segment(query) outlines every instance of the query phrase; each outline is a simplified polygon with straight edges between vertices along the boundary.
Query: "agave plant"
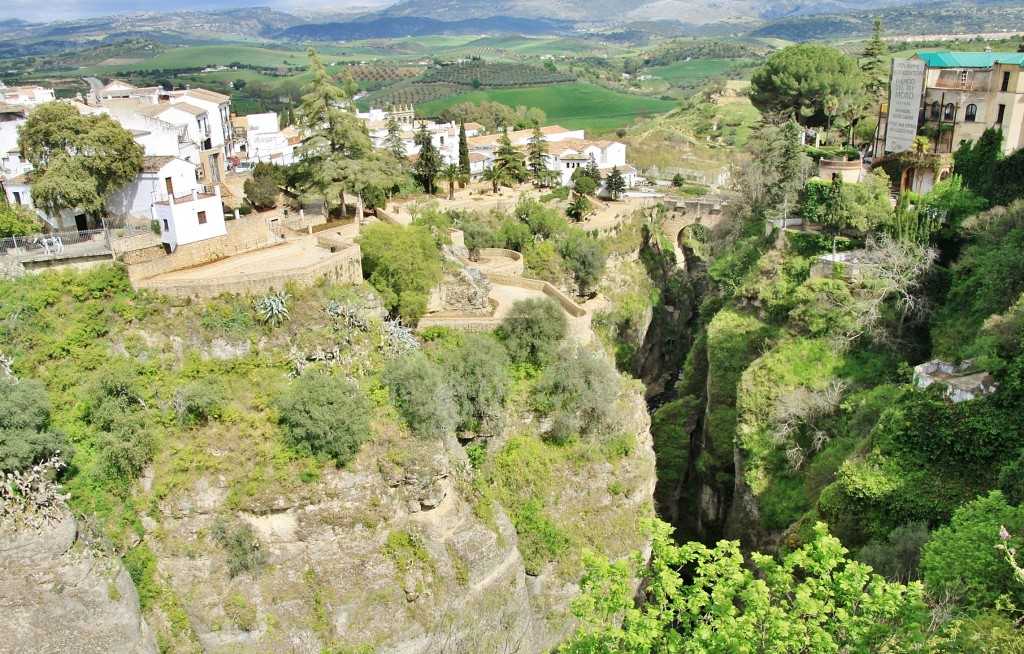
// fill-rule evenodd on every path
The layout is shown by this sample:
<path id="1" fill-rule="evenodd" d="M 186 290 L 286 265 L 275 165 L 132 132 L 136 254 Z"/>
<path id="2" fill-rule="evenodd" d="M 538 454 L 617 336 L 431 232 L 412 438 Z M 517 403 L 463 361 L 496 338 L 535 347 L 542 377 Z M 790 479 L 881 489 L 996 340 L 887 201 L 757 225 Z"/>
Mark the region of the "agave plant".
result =
<path id="1" fill-rule="evenodd" d="M 261 321 L 265 324 L 269 324 L 275 326 L 289 318 L 289 313 L 286 305 L 291 296 L 283 290 L 275 294 L 269 294 L 261 296 L 254 301 L 254 306 Z"/>
<path id="2" fill-rule="evenodd" d="M 385 320 L 382 325 L 382 329 L 384 333 L 384 341 L 383 346 L 387 354 L 397 355 L 412 351 L 419 349 L 419 343 L 411 329 L 402 324 L 401 319 L 395 320 Z"/>

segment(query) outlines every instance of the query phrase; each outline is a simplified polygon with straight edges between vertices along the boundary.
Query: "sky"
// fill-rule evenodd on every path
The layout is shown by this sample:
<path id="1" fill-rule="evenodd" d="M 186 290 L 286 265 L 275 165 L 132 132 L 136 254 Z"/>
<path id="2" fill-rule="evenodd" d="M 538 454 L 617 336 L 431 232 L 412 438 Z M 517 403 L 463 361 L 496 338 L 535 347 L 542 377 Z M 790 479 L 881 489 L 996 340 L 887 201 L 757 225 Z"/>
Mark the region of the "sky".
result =
<path id="1" fill-rule="evenodd" d="M 78 0 L 49 0 L 45 2 L 38 0 L 3 0 L 0 4 L 0 19 L 14 18 L 35 22 L 46 22 L 139 12 L 164 12 L 180 10 L 208 10 L 227 9 L 243 6 L 267 6 L 281 11 L 310 10 L 328 10 L 339 11 L 355 6 L 378 7 L 393 4 L 394 0 L 249 0 L 169 0 Z"/>

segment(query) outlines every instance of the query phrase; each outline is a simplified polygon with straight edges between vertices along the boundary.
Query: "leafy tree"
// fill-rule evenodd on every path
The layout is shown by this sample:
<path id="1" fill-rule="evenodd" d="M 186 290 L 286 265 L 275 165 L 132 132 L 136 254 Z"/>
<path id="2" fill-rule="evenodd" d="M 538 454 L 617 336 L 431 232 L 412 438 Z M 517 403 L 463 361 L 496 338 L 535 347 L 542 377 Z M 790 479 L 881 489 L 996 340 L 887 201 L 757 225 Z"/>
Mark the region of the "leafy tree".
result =
<path id="1" fill-rule="evenodd" d="M 41 227 L 38 215 L 24 205 L 17 205 L 0 202 L 0 237 L 24 236 L 41 232 Z"/>
<path id="2" fill-rule="evenodd" d="M 448 185 L 449 190 L 448 199 L 453 201 L 455 187 L 456 183 L 463 183 L 467 182 L 469 178 L 462 171 L 458 164 L 447 164 L 440 170 L 440 176 Z"/>
<path id="3" fill-rule="evenodd" d="M 388 387 L 392 400 L 413 432 L 424 438 L 441 438 L 453 432 L 458 420 L 457 411 L 452 390 L 445 378 L 444 371 L 420 352 L 415 352 L 389 362 L 381 375 L 381 382 Z"/>
<path id="4" fill-rule="evenodd" d="M 428 229 L 417 226 L 404 227 L 397 225 L 373 224 L 364 229 L 359 239 L 362 252 L 363 272 L 371 284 L 380 292 L 384 305 L 393 316 L 400 316 L 407 325 L 414 325 L 426 311 L 428 298 L 431 290 L 441 279 L 442 269 L 435 242 Z"/>
<path id="5" fill-rule="evenodd" d="M 544 185 L 549 169 L 548 169 L 545 157 L 549 150 L 547 142 L 540 128 L 539 123 L 535 123 L 532 135 L 528 143 L 528 150 L 529 168 L 534 178 L 535 182 L 539 185 Z"/>
<path id="6" fill-rule="evenodd" d="M 676 173 L 673 177 L 671 181 L 672 185 L 677 188 L 681 187 L 686 183 L 684 178 L 681 173 Z"/>
<path id="7" fill-rule="evenodd" d="M 244 181 L 243 188 L 247 200 L 258 210 L 263 210 L 270 209 L 276 206 L 278 197 L 280 193 L 278 183 L 274 177 L 266 175 L 260 176 L 254 175 Z"/>
<path id="8" fill-rule="evenodd" d="M 585 295 L 601 277 L 605 269 L 606 261 L 605 254 L 600 242 L 576 229 L 572 229 L 559 244 L 559 252 L 564 257 L 566 266 L 573 274 L 581 295 Z"/>
<path id="9" fill-rule="evenodd" d="M 805 126 L 824 126 L 827 122 L 825 103 L 831 97 L 841 106 L 850 104 L 863 106 L 864 76 L 857 63 L 834 48 L 820 45 L 801 44 L 787 47 L 775 53 L 752 74 L 750 97 L 755 107 L 762 112 L 782 112 L 788 114 Z"/>
<path id="10" fill-rule="evenodd" d="M 928 587 L 935 592 L 950 590 L 960 594 L 960 602 L 971 611 L 978 611 L 994 608 L 1001 595 L 1008 594 L 1019 607 L 1024 600 L 1024 586 L 1015 579 L 1012 568 L 1005 563 L 1002 553 L 994 548 L 1001 527 L 1005 527 L 1011 534 L 1024 534 L 1024 508 L 1009 506 L 1000 491 L 992 491 L 988 495 L 974 500 L 957 509 L 949 525 L 941 527 L 934 532 L 931 541 L 923 547 L 921 559 L 921 570 Z M 1015 537 L 1009 544 L 1015 548 L 1021 547 L 1020 539 Z"/>
<path id="11" fill-rule="evenodd" d="M 588 214 L 592 211 L 592 204 L 582 192 L 577 191 L 573 196 L 566 209 L 566 215 L 575 222 L 579 222 Z"/>
<path id="12" fill-rule="evenodd" d="M 590 176 L 582 175 L 574 181 L 574 190 L 581 196 L 592 195 L 597 191 L 597 183 Z"/>
<path id="13" fill-rule="evenodd" d="M 0 375 L 0 473 L 24 469 L 50 458 L 60 451 L 67 457 L 67 443 L 63 435 L 51 428 L 50 421 L 51 406 L 44 384 L 38 380 L 5 378 Z"/>
<path id="14" fill-rule="evenodd" d="M 498 334 L 513 360 L 541 366 L 548 362 L 567 331 L 567 319 L 563 310 L 554 300 L 546 298 L 516 301 L 511 308 L 499 327 Z"/>
<path id="15" fill-rule="evenodd" d="M 622 175 L 617 166 L 613 167 L 608 176 L 606 183 L 606 189 L 609 193 L 612 200 L 617 200 L 621 194 L 626 188 L 626 184 Z"/>
<path id="16" fill-rule="evenodd" d="M 939 223 L 937 217 L 933 217 L 919 207 L 910 208 L 910 194 L 904 191 L 899 197 L 895 210 L 893 220 L 886 230 L 891 237 L 898 240 L 906 240 L 927 243 L 932 232 L 939 228 Z"/>
<path id="17" fill-rule="evenodd" d="M 103 204 L 112 192 L 131 182 L 142 168 L 144 149 L 134 141 L 130 132 L 106 115 L 83 115 L 68 103 L 52 102 L 38 107 L 19 129 L 18 141 L 21 154 L 32 166 L 33 199 L 48 213 L 55 216 L 65 209 L 80 209 L 96 217 L 101 213 Z"/>
<path id="18" fill-rule="evenodd" d="M 712 549 L 694 541 L 680 546 L 672 542 L 670 525 L 653 520 L 650 563 L 637 554 L 634 559 L 612 562 L 587 552 L 583 556 L 585 571 L 581 595 L 573 604 L 573 612 L 581 623 L 573 637 L 558 650 L 565 654 L 674 652 L 699 654 L 730 654 L 736 652 L 913 652 L 923 647 L 930 618 L 919 582 L 905 585 L 885 581 L 867 566 L 847 558 L 848 552 L 821 522 L 815 526 L 813 539 L 779 560 L 754 552 L 749 568 L 737 542 L 721 541 Z M 634 601 L 633 574 L 642 578 L 646 601 L 638 606 Z"/>
<path id="19" fill-rule="evenodd" d="M 397 121 L 392 117 L 388 119 L 387 128 L 387 134 L 383 141 L 382 145 L 383 149 L 392 155 L 398 162 L 404 162 L 405 158 L 405 150 L 401 135 L 400 127 Z"/>
<path id="20" fill-rule="evenodd" d="M 435 191 L 434 183 L 443 168 L 444 164 L 441 155 L 432 142 L 431 135 L 427 130 L 424 122 L 417 132 L 414 139 L 415 143 L 419 148 L 418 158 L 413 167 L 414 172 L 418 180 L 428 194 L 433 195 Z"/>
<path id="21" fill-rule="evenodd" d="M 155 442 L 151 430 L 147 428 L 142 410 L 143 404 L 137 373 L 132 363 L 124 360 L 114 360 L 98 370 L 85 389 L 84 416 L 89 425 L 96 431 L 95 448 L 100 470 L 108 479 L 124 483 L 138 477 L 155 452 Z"/>
<path id="22" fill-rule="evenodd" d="M 498 235 L 506 248 L 520 252 L 522 253 L 526 246 L 533 241 L 533 233 L 527 225 L 518 221 L 505 221 L 499 230 Z"/>
<path id="23" fill-rule="evenodd" d="M 453 391 L 458 419 L 458 426 L 460 430 L 491 434 L 500 433 L 502 424 L 502 410 L 511 386 L 508 373 L 509 359 L 504 349 L 497 345 L 491 337 L 483 335 L 466 334 L 459 345 L 444 358 L 446 378 Z"/>
<path id="24" fill-rule="evenodd" d="M 340 376 L 313 373 L 300 376 L 291 387 L 277 402 L 280 413 L 279 421 L 284 431 L 286 444 L 301 454 L 334 461 L 337 466 L 344 466 L 353 458 L 369 433 L 371 408 L 369 401 L 355 384 Z"/>
<path id="25" fill-rule="evenodd" d="M 882 32 L 883 28 L 882 19 L 876 17 L 873 22 L 873 30 L 872 37 L 866 45 L 862 56 L 861 69 L 864 73 L 867 88 L 877 101 L 882 99 L 885 94 L 888 78 L 887 62 L 891 58 L 888 47 L 882 38 Z"/>
<path id="26" fill-rule="evenodd" d="M 458 166 L 465 180 L 469 179 L 471 175 L 471 169 L 468 142 L 465 127 L 465 120 L 460 121 L 458 149 L 459 155 Z"/>
<path id="27" fill-rule="evenodd" d="M 834 173 L 824 206 L 821 219 L 822 232 L 831 237 L 832 241 L 833 260 L 836 254 L 836 239 L 841 232 L 851 225 L 851 212 L 847 198 L 843 191 L 843 180 L 840 174 Z"/>
<path id="28" fill-rule="evenodd" d="M 246 80 L 242 78 L 238 78 L 233 81 L 233 87 L 236 91 L 240 91 L 245 88 L 247 84 Z"/>

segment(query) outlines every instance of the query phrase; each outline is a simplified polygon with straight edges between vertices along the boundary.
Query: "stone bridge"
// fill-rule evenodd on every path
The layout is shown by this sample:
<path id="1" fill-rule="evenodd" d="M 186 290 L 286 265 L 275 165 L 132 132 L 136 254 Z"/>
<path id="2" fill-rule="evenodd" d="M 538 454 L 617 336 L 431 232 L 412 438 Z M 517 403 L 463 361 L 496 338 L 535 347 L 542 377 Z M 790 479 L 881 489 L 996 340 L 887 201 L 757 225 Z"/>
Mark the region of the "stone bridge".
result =
<path id="1" fill-rule="evenodd" d="M 723 218 L 720 210 L 713 213 L 704 214 L 685 211 L 681 212 L 673 212 L 668 220 L 663 223 L 662 230 L 664 236 L 668 238 L 672 244 L 676 255 L 676 259 L 681 267 L 685 266 L 684 254 L 680 246 L 680 237 L 684 229 L 693 225 L 701 225 L 711 228 L 716 228 Z"/>

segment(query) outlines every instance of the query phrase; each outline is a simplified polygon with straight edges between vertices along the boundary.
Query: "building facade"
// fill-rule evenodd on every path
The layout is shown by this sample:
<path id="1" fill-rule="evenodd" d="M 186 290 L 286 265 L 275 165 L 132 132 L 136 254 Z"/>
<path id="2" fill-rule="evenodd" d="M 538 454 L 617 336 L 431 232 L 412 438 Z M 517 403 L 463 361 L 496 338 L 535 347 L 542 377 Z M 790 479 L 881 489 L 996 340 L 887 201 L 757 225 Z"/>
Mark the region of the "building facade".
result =
<path id="1" fill-rule="evenodd" d="M 923 82 L 916 87 L 921 96 L 917 109 L 916 134 L 928 137 L 931 142 L 930 151 L 937 154 L 951 153 L 968 141 L 976 141 L 986 129 L 995 127 L 1003 130 L 1003 152 L 1010 153 L 1024 146 L 1024 53 L 978 52 L 920 52 L 909 58 L 908 63 L 923 66 Z M 890 87 L 889 102 L 882 104 L 874 148 L 874 157 L 885 155 L 890 119 L 890 107 L 896 107 L 906 99 L 897 96 L 907 90 L 894 82 Z"/>

